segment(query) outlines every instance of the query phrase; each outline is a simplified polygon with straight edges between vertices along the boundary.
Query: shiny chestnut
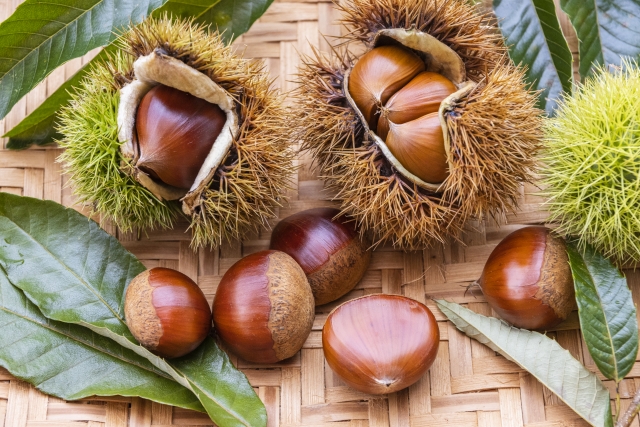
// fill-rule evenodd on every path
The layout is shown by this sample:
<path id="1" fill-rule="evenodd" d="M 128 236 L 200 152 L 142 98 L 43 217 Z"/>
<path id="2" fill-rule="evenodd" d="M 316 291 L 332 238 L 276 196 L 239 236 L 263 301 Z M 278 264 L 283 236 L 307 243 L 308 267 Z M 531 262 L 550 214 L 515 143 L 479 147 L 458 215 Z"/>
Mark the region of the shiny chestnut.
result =
<path id="1" fill-rule="evenodd" d="M 173 269 L 157 267 L 143 272 L 133 279 L 126 290 L 124 307 L 126 323 L 134 337 L 146 348 L 156 354 L 166 358 L 176 358 L 187 354 L 197 348 L 207 336 L 211 328 L 211 311 L 203 293 L 196 283 L 187 276 Z"/>
<path id="2" fill-rule="evenodd" d="M 556 236 L 547 228 L 539 226 L 523 227 L 510 234 L 499 243 L 490 255 L 486 263 L 481 277 L 478 282 L 487 301 L 498 315 L 514 326 L 522 328 L 546 330 L 555 326 L 566 318 L 575 306 L 575 295 L 572 277 L 564 240 Z"/>
<path id="3" fill-rule="evenodd" d="M 435 317 L 425 305 L 411 299 L 397 295 L 374 294 L 345 302 L 330 313 L 323 328 L 322 340 L 325 357 L 332 370 L 347 384 L 357 390 L 371 394 L 380 394 L 391 393 L 407 387 L 419 380 L 436 359 L 439 343 L 439 330 Z"/>
<path id="4" fill-rule="evenodd" d="M 300 266 L 288 255 L 283 252 L 272 250 L 267 250 L 248 255 L 237 262 L 224 274 L 217 289 L 213 304 L 213 320 L 216 331 L 221 339 L 233 353 L 248 361 L 258 363 L 273 363 L 289 358 L 299 351 L 309 334 L 315 317 L 313 295 L 305 275 Z"/>
<path id="5" fill-rule="evenodd" d="M 361 239 L 353 222 L 339 216 L 340 210 L 332 208 L 316 208 L 297 213 L 281 220 L 274 229 L 271 237 L 270 248 L 287 253 L 301 266 L 307 277 L 317 305 L 322 305 L 335 300 L 352 290 L 365 274 L 371 258 L 371 252 Z"/>
<path id="6" fill-rule="evenodd" d="M 354 101 L 358 106 L 370 128 L 375 129 L 379 117 L 378 111 L 389 99 L 395 93 L 404 86 L 419 73 L 425 70 L 425 65 L 418 55 L 409 49 L 401 46 L 382 46 L 369 51 L 361 57 L 351 70 L 348 89 Z"/>
<path id="7" fill-rule="evenodd" d="M 220 107 L 190 94 L 165 85 L 158 85 L 145 94 L 138 107 L 135 126 L 139 153 L 137 167 L 156 180 L 177 188 L 189 189 L 195 181 L 197 175 L 226 121 L 226 115 Z"/>

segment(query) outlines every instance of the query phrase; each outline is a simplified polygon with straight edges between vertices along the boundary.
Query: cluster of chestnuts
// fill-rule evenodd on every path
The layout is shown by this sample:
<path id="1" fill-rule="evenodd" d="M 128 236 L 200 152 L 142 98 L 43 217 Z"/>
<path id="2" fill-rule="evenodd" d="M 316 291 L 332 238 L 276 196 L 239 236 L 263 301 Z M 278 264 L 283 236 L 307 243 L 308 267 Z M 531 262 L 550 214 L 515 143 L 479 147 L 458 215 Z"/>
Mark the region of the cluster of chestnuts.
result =
<path id="1" fill-rule="evenodd" d="M 379 46 L 363 55 L 353 68 L 349 76 L 348 89 L 351 97 L 363 115 L 370 129 L 382 139 L 394 157 L 411 173 L 427 183 L 437 184 L 443 182 L 448 175 L 448 167 L 442 126 L 438 113 L 441 103 L 449 96 L 458 90 L 452 81 L 440 74 L 426 70 L 425 62 L 413 51 L 400 45 Z"/>
<path id="2" fill-rule="evenodd" d="M 183 274 L 167 268 L 154 268 L 138 275 L 127 288 L 125 299 L 126 321 L 134 337 L 146 348 L 165 358 L 180 357 L 195 349 L 210 333 L 212 321 L 218 336 L 230 351 L 248 361 L 256 363 L 275 363 L 291 357 L 301 349 L 311 330 L 315 315 L 315 306 L 336 300 L 350 291 L 363 278 L 372 253 L 359 237 L 352 223 L 339 216 L 336 209 L 320 208 L 298 213 L 282 220 L 272 233 L 270 249 L 250 254 L 232 265 L 222 278 L 210 309 L 203 293 L 193 281 Z M 439 330 L 434 314 L 423 304 L 399 295 L 374 294 L 347 301 L 331 311 L 323 328 L 322 341 L 327 363 L 349 386 L 366 393 L 376 394 L 390 393 L 407 387 L 419 380 L 432 364 L 438 352 Z M 564 242 L 545 227 L 525 227 L 507 236 L 492 252 L 478 282 L 488 302 L 501 317 L 515 326 L 531 329 L 548 329 L 565 319 L 574 306 L 573 286 Z"/>

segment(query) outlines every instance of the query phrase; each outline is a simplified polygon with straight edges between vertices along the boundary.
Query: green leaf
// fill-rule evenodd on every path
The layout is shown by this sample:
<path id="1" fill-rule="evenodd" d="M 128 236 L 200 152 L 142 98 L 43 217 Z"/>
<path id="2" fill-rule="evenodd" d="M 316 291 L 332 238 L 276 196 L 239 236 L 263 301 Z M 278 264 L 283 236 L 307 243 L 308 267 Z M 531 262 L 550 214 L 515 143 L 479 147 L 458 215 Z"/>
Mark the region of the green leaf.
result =
<path id="1" fill-rule="evenodd" d="M 204 409 L 195 395 L 177 383 L 147 360 L 107 339 L 80 326 L 53 321 L 43 316 L 36 306 L 29 301 L 22 292 L 10 283 L 4 271 L 0 268 L 0 328 L 3 338 L 0 342 L 0 365 L 15 376 L 32 384 L 42 391 L 66 400 L 73 400 L 95 395 L 100 396 L 138 396 L 158 402 L 200 411 Z"/>
<path id="2" fill-rule="evenodd" d="M 109 52 L 115 51 L 115 44 L 112 43 L 104 49 L 89 63 L 82 68 L 64 83 L 37 108 L 10 131 L 3 136 L 10 137 L 6 147 L 10 149 L 25 149 L 34 144 L 41 145 L 39 146 L 50 144 L 62 136 L 56 130 L 58 110 L 70 101 L 73 88 L 78 86 L 85 77 L 89 67 L 98 62 L 106 59 Z"/>
<path id="3" fill-rule="evenodd" d="M 0 24 L 0 118 L 4 117 L 18 101 L 57 67 L 74 58 L 79 57 L 93 49 L 110 43 L 115 37 L 114 32 L 121 30 L 131 23 L 137 24 L 147 17 L 151 12 L 164 4 L 167 0 L 141 0 L 134 2 L 126 0 L 25 0 L 8 19 Z"/>
<path id="4" fill-rule="evenodd" d="M 560 0 L 561 9 L 569 16 L 578 37 L 580 58 L 579 71 L 582 78 L 589 76 L 599 65 L 620 65 L 622 57 L 638 58 L 640 54 L 640 0 Z"/>
<path id="5" fill-rule="evenodd" d="M 582 333 L 592 358 L 603 375 L 607 378 L 619 382 L 629 373 L 635 362 L 638 351 L 638 327 L 636 311 L 626 279 L 618 269 L 608 260 L 588 245 L 583 253 L 573 244 L 568 242 L 567 249 L 575 287 Z"/>
<path id="6" fill-rule="evenodd" d="M 613 427 L 608 391 L 593 373 L 585 368 L 555 341 L 539 333 L 513 327 L 501 320 L 480 315 L 457 304 L 441 300 L 436 300 L 438 307 L 460 330 L 470 337 L 486 345 L 529 372 L 554 393 L 584 419 L 596 427 Z"/>
<path id="7" fill-rule="evenodd" d="M 264 14 L 274 0 L 221 0 L 216 6 L 198 15 L 197 22 L 211 24 L 221 32 L 228 43 L 242 34 L 248 31 L 255 21 Z"/>
<path id="8" fill-rule="evenodd" d="M 224 352 L 218 349 L 213 338 L 208 338 L 194 353 L 177 360 L 167 361 L 154 355 L 136 343 L 124 321 L 123 297 L 126 286 L 144 267 L 135 257 L 124 249 L 116 239 L 105 232 L 95 223 L 73 210 L 52 202 L 0 193 L 0 264 L 13 284 L 24 291 L 26 296 L 49 318 L 58 321 L 82 325 L 101 335 L 106 336 L 151 361 L 153 365 L 170 375 L 173 379 L 196 394 L 213 421 L 220 426 L 266 426 L 266 411 L 243 373 L 235 369 Z"/>
<path id="9" fill-rule="evenodd" d="M 224 36 L 228 42 L 232 42 L 232 36 L 236 37 L 247 31 L 251 26 L 269 7 L 273 0 L 169 0 L 160 8 L 153 12 L 151 16 L 160 16 L 165 13 L 175 17 L 187 18 L 192 17 L 199 23 L 210 24 L 224 32 Z M 35 110 L 4 136 L 10 137 L 7 147 L 11 149 L 24 149 L 33 144 L 44 145 L 52 143 L 60 137 L 55 128 L 57 121 L 59 109 L 71 100 L 70 91 L 79 84 L 93 64 L 106 58 L 104 50 L 115 51 L 113 42 L 107 47 L 95 58 L 81 69 L 50 96 Z"/>
<path id="10" fill-rule="evenodd" d="M 539 97 L 538 106 L 546 111 L 551 116 L 557 105 L 557 101 L 562 92 L 571 93 L 572 87 L 572 56 L 566 41 L 561 31 L 553 0 L 493 0 L 494 10 L 498 18 L 499 26 L 509 48 L 509 54 L 514 63 L 523 65 L 527 67 L 526 77 L 534 89 L 543 91 Z"/>

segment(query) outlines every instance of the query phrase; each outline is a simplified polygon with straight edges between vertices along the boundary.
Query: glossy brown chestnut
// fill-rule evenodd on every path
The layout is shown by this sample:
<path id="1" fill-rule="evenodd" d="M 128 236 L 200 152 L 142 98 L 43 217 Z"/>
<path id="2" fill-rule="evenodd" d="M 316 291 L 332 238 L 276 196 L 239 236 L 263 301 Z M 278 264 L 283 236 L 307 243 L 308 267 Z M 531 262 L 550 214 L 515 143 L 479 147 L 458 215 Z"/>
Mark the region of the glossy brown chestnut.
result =
<path id="1" fill-rule="evenodd" d="M 349 292 L 360 281 L 367 269 L 371 258 L 371 251 L 367 250 L 367 245 L 361 240 L 353 222 L 349 222 L 343 217 L 336 218 L 341 211 L 333 208 L 316 208 L 297 213 L 281 220 L 274 229 L 271 238 L 270 249 L 282 251 L 288 254 L 301 266 L 307 277 L 317 305 L 321 305 L 335 300 Z"/>
<path id="2" fill-rule="evenodd" d="M 325 357 L 332 370 L 354 389 L 371 394 L 380 394 L 391 393 L 407 387 L 418 381 L 435 360 L 439 344 L 439 329 L 434 316 L 426 306 L 414 300 L 398 295 L 374 294 L 345 302 L 330 313 L 323 328 L 322 339 Z"/>
<path id="3" fill-rule="evenodd" d="M 399 46 L 382 46 L 373 49 L 362 56 L 354 66 L 349 77 L 348 89 L 354 101 L 363 114 L 371 129 L 375 130 L 378 119 L 378 111 L 389 99 L 395 93 L 419 73 L 425 69 L 425 65 L 418 55 L 406 48 Z"/>
<path id="4" fill-rule="evenodd" d="M 389 122 L 400 124 L 415 120 L 425 115 L 438 112 L 441 103 L 450 95 L 454 93 L 457 89 L 453 83 L 445 77 L 437 73 L 424 71 L 415 77 L 406 85 L 393 95 L 381 110 L 376 133 L 384 140 L 387 136 L 389 129 Z"/>
<path id="5" fill-rule="evenodd" d="M 299 265 L 288 255 L 280 251 L 268 250 L 248 255 L 237 262 L 224 274 L 217 289 L 213 304 L 213 314 L 214 326 L 219 336 L 232 352 L 246 360 L 257 363 L 274 363 L 292 356 L 299 351 L 310 332 L 315 315 L 313 295 L 305 275 Z"/>
<path id="6" fill-rule="evenodd" d="M 549 229 L 539 226 L 523 227 L 510 234 L 499 243 L 489 256 L 481 277 L 478 282 L 487 301 L 500 317 L 517 327 L 529 329 L 549 329 L 564 320 L 575 306 L 575 296 L 572 276 L 564 241 L 560 238 L 553 235 Z"/>
<path id="7" fill-rule="evenodd" d="M 126 291 L 124 309 L 126 322 L 134 337 L 146 348 L 156 354 L 166 358 L 173 358 L 183 356 L 198 347 L 207 336 L 211 328 L 211 311 L 202 290 L 187 276 L 175 270 L 157 267 L 141 273 L 132 280 Z"/>
<path id="8" fill-rule="evenodd" d="M 226 115 L 220 107 L 190 94 L 164 85 L 158 85 L 148 92 L 141 100 L 136 115 L 136 127 L 139 156 L 136 166 L 154 179 L 178 188 L 189 189 L 194 182 L 197 175 L 226 121 Z"/>
<path id="9" fill-rule="evenodd" d="M 445 180 L 449 174 L 443 134 L 439 116 L 437 112 L 423 116 L 411 121 L 401 124 L 390 123 L 390 128 L 387 136 L 386 143 L 389 149 L 402 165 L 410 172 L 424 181 L 431 183 L 439 183 Z"/>

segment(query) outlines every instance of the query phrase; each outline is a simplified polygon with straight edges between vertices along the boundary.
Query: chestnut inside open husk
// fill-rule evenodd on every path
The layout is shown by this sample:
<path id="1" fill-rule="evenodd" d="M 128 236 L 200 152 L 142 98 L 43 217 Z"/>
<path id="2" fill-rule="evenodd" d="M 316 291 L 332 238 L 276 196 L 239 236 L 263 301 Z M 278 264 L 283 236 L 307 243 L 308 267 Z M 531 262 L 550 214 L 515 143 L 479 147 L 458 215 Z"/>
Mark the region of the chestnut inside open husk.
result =
<path id="1" fill-rule="evenodd" d="M 365 393 L 374 394 L 392 393 L 407 387 L 418 381 L 436 359 L 439 343 L 439 329 L 434 316 L 426 306 L 414 300 L 398 295 L 374 294 L 348 301 L 331 311 L 323 328 L 322 339 L 324 353 L 328 364 L 335 373 L 350 386 Z"/>
<path id="2" fill-rule="evenodd" d="M 163 85 L 158 85 L 144 95 L 138 107 L 135 125 L 139 155 L 137 166 L 155 179 L 171 186 L 188 190 L 194 183 L 197 175 L 227 119 L 224 111 L 217 105 L 174 88 Z"/>
<path id="3" fill-rule="evenodd" d="M 311 330 L 315 316 L 313 295 L 305 275 L 299 265 L 288 255 L 280 251 L 268 250 L 248 255 L 232 265 L 222 278 L 216 292 L 212 308 L 214 325 L 217 334 L 233 353 L 250 362 L 263 363 L 274 363 L 290 357 L 300 350 Z"/>
<path id="4" fill-rule="evenodd" d="M 545 330 L 555 326 L 566 318 L 576 305 L 572 274 L 564 240 L 554 235 L 549 228 L 538 226 L 531 226 L 522 228 L 508 235 L 494 249 L 488 259 L 478 282 L 487 301 L 499 316 L 519 328 Z"/>
<path id="5" fill-rule="evenodd" d="M 126 291 L 124 309 L 126 323 L 134 337 L 146 348 L 154 353 L 166 358 L 175 358 L 188 354 L 200 345 L 208 335 L 211 327 L 211 311 L 202 290 L 189 277 L 178 271 L 167 268 L 157 267 L 141 273 L 132 280 Z"/>
<path id="6" fill-rule="evenodd" d="M 443 75 L 433 72 L 426 72 L 423 60 L 411 50 L 399 45 L 390 45 L 377 47 L 363 55 L 356 63 L 351 71 L 348 82 L 348 90 L 355 104 L 361 111 L 371 130 L 383 140 L 392 154 L 406 170 L 427 183 L 442 183 L 448 175 L 447 155 L 441 122 L 438 113 L 441 103 L 448 97 L 457 91 L 457 87 Z"/>
<path id="7" fill-rule="evenodd" d="M 339 210 L 332 208 L 318 208 L 302 211 L 281 220 L 274 229 L 271 236 L 270 249 L 279 250 L 288 254 L 301 266 L 307 277 L 317 305 L 326 304 L 339 298 L 352 290 L 365 274 L 371 258 L 371 252 L 368 248 L 368 242 L 362 240 L 353 222 L 344 217 L 338 217 Z"/>

